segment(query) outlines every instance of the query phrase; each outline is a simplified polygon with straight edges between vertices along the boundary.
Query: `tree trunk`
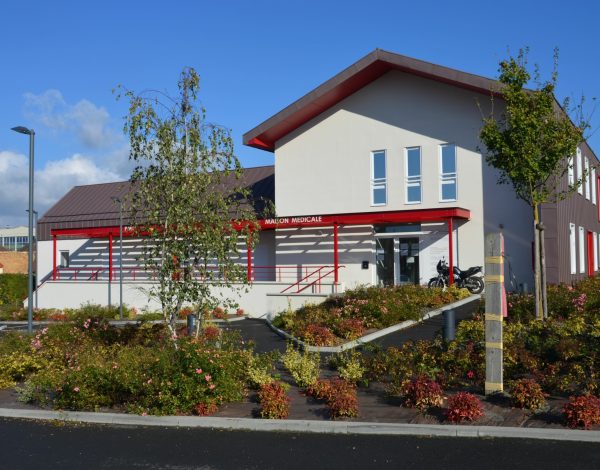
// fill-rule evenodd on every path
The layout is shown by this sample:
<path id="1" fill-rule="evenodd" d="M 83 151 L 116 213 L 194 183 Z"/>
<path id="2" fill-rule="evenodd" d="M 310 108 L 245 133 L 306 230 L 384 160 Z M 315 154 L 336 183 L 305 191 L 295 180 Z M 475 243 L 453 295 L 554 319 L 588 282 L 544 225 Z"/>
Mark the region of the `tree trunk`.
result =
<path id="1" fill-rule="evenodd" d="M 540 263 L 541 285 L 541 298 L 543 319 L 546 320 L 548 317 L 547 292 L 546 268 L 545 255 L 544 224 L 538 224 L 539 229 L 540 249 Z"/>
<path id="2" fill-rule="evenodd" d="M 542 319 L 543 313 L 541 297 L 541 293 L 540 256 L 540 233 L 538 228 L 539 218 L 538 204 L 534 204 L 533 208 L 534 212 L 534 278 L 534 284 L 535 306 L 535 314 L 537 319 Z"/>

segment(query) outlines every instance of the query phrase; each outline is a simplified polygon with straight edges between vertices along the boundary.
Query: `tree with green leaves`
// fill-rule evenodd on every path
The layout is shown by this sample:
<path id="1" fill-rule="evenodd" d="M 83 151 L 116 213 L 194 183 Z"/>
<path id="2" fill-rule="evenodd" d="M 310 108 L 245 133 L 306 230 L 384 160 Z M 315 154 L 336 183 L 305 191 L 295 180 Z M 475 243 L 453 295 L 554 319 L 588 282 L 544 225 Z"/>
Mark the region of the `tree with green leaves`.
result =
<path id="1" fill-rule="evenodd" d="M 501 62 L 499 70 L 500 89 L 495 91 L 502 97 L 503 108 L 497 116 L 492 97 L 492 112 L 483 121 L 480 138 L 487 148 L 486 161 L 500 172 L 499 183 L 511 183 L 517 196 L 531 206 L 533 212 L 535 249 L 535 283 L 536 317 L 547 318 L 547 311 L 545 289 L 546 285 L 544 264 L 543 227 L 540 223 L 540 206 L 545 203 L 557 202 L 567 197 L 585 181 L 585 174 L 565 191 L 561 189 L 560 181 L 572 166 L 577 147 L 584 139 L 584 134 L 589 125 L 582 115 L 582 102 L 573 108 L 568 98 L 559 106 L 554 94 L 557 82 L 558 53 L 555 48 L 553 71 L 549 80 L 541 82 L 539 68 L 535 65 L 533 75 L 534 89 L 524 88 L 530 83 L 532 76 L 527 67 L 527 49 L 519 51 L 518 57 L 511 57 Z M 571 120 L 569 113 L 576 118 Z"/>
<path id="2" fill-rule="evenodd" d="M 235 307 L 234 299 L 225 297 L 222 293 L 247 288 L 247 271 L 240 258 L 248 245 L 255 244 L 251 233 L 256 227 L 256 217 L 249 190 L 244 184 L 242 168 L 233 150 L 233 143 L 229 130 L 206 121 L 204 109 L 198 105 L 199 76 L 193 68 L 185 68 L 178 83 L 179 93 L 176 97 L 153 90 L 138 94 L 120 87 L 118 98 L 125 97 L 129 102 L 129 112 L 125 119 L 124 130 L 130 141 L 130 157 L 137 165 L 131 175 L 132 190 L 128 202 L 134 227 L 142 240 L 145 268 L 157 281 L 148 294 L 158 300 L 172 336 L 176 340 L 176 319 L 181 308 L 188 305 L 194 306 L 200 315 L 219 306 Z"/>

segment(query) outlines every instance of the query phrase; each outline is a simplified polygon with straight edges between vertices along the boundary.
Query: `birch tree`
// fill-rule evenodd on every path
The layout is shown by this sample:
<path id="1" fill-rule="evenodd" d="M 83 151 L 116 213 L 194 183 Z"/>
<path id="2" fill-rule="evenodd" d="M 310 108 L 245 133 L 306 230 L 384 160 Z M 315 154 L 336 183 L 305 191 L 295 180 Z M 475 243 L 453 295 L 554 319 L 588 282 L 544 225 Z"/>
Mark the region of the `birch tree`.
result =
<path id="1" fill-rule="evenodd" d="M 177 337 L 176 324 L 178 313 L 184 305 L 194 305 L 200 314 L 217 306 L 233 307 L 236 300 L 217 294 L 227 288 L 234 292 L 247 286 L 246 266 L 240 262 L 247 245 L 255 245 L 250 233 L 256 226 L 256 216 L 252 207 L 251 195 L 248 188 L 244 186 L 242 168 L 235 155 L 230 130 L 206 121 L 205 110 L 198 104 L 199 76 L 193 68 L 186 68 L 181 73 L 176 97 L 153 89 L 138 94 L 120 87 L 118 97 L 128 99 L 129 110 L 125 120 L 124 131 L 130 138 L 130 157 L 137 165 L 131 175 L 132 190 L 130 199 L 131 213 L 135 230 L 142 240 L 145 270 L 157 281 L 148 293 L 159 301 L 165 321 L 175 341 Z"/>

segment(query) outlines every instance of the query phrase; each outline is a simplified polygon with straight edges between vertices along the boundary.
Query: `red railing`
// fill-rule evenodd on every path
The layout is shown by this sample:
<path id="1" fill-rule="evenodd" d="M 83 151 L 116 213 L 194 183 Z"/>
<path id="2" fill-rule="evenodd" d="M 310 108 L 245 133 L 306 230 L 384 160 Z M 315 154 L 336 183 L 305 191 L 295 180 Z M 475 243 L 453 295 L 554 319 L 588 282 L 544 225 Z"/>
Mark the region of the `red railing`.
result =
<path id="1" fill-rule="evenodd" d="M 298 294 L 310 287 L 315 286 L 318 293 L 322 292 L 321 291 L 322 280 L 327 278 L 329 276 L 333 275 L 332 281 L 335 285 L 335 275 L 338 270 L 344 266 L 337 266 L 324 265 L 326 266 L 321 266 L 307 274 L 305 276 L 281 291 L 281 293 L 285 293 L 295 288 L 295 292 L 291 292 L 289 293 Z"/>
<path id="2" fill-rule="evenodd" d="M 322 281 L 330 277 L 334 278 L 335 268 L 331 265 L 273 265 L 271 266 L 252 266 L 250 272 L 250 281 L 255 282 L 285 282 L 291 285 L 284 290 L 285 292 L 298 284 L 300 292 L 311 285 L 318 284 L 319 288 Z M 108 281 L 110 269 L 106 267 L 56 267 L 56 280 L 87 281 Z M 126 267 L 122 269 L 124 281 L 130 282 L 135 281 L 152 281 L 157 279 L 156 272 L 146 271 L 142 266 L 136 267 Z M 208 270 L 213 272 L 212 279 L 225 278 L 227 273 L 221 273 L 218 266 L 207 266 Z M 120 271 L 119 266 L 113 266 L 111 282 L 118 282 Z M 199 280 L 205 279 L 200 272 L 196 271 L 193 276 Z"/>

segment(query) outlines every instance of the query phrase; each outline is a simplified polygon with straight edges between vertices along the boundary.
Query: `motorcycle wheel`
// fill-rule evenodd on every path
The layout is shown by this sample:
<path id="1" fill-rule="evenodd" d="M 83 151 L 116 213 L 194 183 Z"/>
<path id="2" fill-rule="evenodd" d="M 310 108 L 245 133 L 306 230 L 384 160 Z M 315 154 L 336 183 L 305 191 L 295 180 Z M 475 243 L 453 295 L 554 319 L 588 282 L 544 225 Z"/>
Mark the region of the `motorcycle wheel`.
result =
<path id="1" fill-rule="evenodd" d="M 471 294 L 480 294 L 484 289 L 484 282 L 481 278 L 477 277 L 475 277 L 468 279 L 465 283 L 465 287 L 468 289 Z"/>
<path id="2" fill-rule="evenodd" d="M 442 279 L 438 278 L 433 278 L 429 281 L 428 286 L 430 288 L 443 288 L 444 286 L 444 282 Z"/>

